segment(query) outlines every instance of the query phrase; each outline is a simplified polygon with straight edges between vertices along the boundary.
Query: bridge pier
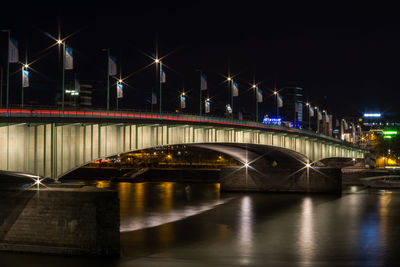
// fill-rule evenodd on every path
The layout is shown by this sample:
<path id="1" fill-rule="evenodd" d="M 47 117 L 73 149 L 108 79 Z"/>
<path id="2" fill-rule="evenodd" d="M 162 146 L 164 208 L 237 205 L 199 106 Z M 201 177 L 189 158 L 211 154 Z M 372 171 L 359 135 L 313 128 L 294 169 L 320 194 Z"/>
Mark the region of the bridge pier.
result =
<path id="1" fill-rule="evenodd" d="M 243 191 L 266 192 L 292 192 L 315 193 L 332 193 L 334 194 L 341 193 L 342 181 L 341 170 L 338 168 L 321 168 L 316 171 L 311 169 L 308 171 L 305 169 L 297 173 L 295 173 L 290 170 L 274 168 L 265 168 L 251 167 L 232 166 L 228 167 L 222 167 L 220 175 L 221 191 Z"/>

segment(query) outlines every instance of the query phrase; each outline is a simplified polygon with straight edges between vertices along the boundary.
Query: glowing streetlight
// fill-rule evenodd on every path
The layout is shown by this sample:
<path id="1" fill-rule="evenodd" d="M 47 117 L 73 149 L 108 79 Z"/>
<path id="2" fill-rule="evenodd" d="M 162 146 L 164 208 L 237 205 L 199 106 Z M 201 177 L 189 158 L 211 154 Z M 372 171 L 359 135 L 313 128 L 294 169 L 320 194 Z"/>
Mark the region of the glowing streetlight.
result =
<path id="1" fill-rule="evenodd" d="M 249 167 L 249 163 L 246 162 L 244 165 L 247 169 Z"/>
<path id="2" fill-rule="evenodd" d="M 154 61 L 156 64 L 160 62 L 160 61 L 157 57 Z"/>
<path id="3" fill-rule="evenodd" d="M 227 77 L 227 81 L 231 81 L 233 79 L 231 77 Z"/>
<path id="4" fill-rule="evenodd" d="M 57 40 L 57 44 L 61 45 L 63 43 L 62 40 L 58 39 L 60 40 Z"/>
<path id="5" fill-rule="evenodd" d="M 311 166 L 312 165 L 308 163 L 304 166 L 306 166 L 306 168 L 310 168 Z"/>
<path id="6" fill-rule="evenodd" d="M 274 91 L 273 94 L 276 95 L 277 95 L 277 91 Z"/>
<path id="7" fill-rule="evenodd" d="M 118 82 L 121 83 L 123 82 L 122 79 L 119 79 Z"/>
<path id="8" fill-rule="evenodd" d="M 257 87 L 254 83 L 252 86 L 252 88 L 256 88 Z"/>

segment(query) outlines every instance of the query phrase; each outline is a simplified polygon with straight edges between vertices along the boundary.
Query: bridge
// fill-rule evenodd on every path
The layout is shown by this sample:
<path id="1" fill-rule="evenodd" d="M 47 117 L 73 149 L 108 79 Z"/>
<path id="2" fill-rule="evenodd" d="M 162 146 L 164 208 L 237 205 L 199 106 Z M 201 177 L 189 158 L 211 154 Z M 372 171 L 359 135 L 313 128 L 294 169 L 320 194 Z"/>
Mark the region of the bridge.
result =
<path id="1" fill-rule="evenodd" d="M 88 163 L 98 159 L 136 150 L 170 145 L 185 144 L 201 144 L 222 143 L 226 146 L 230 144 L 246 144 L 270 146 L 297 152 L 313 161 L 334 157 L 351 158 L 363 158 L 367 151 L 360 147 L 342 141 L 338 139 L 305 130 L 274 125 L 267 125 L 256 122 L 202 116 L 179 114 L 160 114 L 144 112 L 116 111 L 80 111 L 69 110 L 63 111 L 52 109 L 11 109 L 7 111 L 0 108 L 0 171 L 19 172 L 57 179 L 70 172 Z"/>

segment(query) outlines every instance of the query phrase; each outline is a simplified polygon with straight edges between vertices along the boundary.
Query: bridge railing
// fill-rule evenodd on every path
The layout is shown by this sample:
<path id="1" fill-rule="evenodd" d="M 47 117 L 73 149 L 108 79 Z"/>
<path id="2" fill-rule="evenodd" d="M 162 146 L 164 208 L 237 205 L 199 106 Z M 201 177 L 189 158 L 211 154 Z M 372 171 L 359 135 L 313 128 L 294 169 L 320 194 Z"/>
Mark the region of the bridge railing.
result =
<path id="1" fill-rule="evenodd" d="M 13 106 L 8 111 L 5 109 L 0 109 L 0 117 L 35 117 L 46 118 L 50 117 L 63 118 L 76 118 L 121 119 L 137 119 L 152 120 L 156 121 L 161 120 L 194 123 L 203 123 L 236 127 L 246 127 L 255 129 L 276 131 L 286 133 L 297 133 L 297 134 L 315 138 L 323 139 L 334 142 L 357 148 L 359 147 L 350 143 L 341 140 L 336 138 L 316 133 L 312 131 L 304 129 L 294 128 L 277 125 L 269 125 L 253 121 L 247 121 L 235 119 L 212 116 L 202 116 L 190 114 L 174 113 L 164 112 L 160 114 L 160 113 L 136 110 L 118 110 L 90 109 L 91 110 L 65 108 L 63 112 L 60 108 L 45 106 L 31 106 L 24 108 Z"/>

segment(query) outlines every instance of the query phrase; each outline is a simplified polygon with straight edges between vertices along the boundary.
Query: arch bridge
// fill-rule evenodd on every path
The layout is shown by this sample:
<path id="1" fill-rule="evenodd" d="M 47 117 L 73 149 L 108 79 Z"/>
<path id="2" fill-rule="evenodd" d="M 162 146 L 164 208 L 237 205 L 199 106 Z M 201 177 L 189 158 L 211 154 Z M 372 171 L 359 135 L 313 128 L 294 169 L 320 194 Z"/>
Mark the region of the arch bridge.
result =
<path id="1" fill-rule="evenodd" d="M 71 171 L 97 159 L 131 151 L 161 146 L 181 144 L 205 144 L 209 143 L 240 144 L 251 144 L 273 146 L 295 151 L 307 157 L 312 161 L 334 157 L 363 158 L 367 150 L 328 136 L 321 135 L 310 131 L 273 125 L 266 125 L 255 122 L 201 116 L 177 114 L 161 114 L 137 112 L 78 111 L 40 110 L 31 110 L 11 109 L 7 114 L 5 109 L 0 109 L 0 170 L 5 171 L 33 174 L 56 179 Z"/>

